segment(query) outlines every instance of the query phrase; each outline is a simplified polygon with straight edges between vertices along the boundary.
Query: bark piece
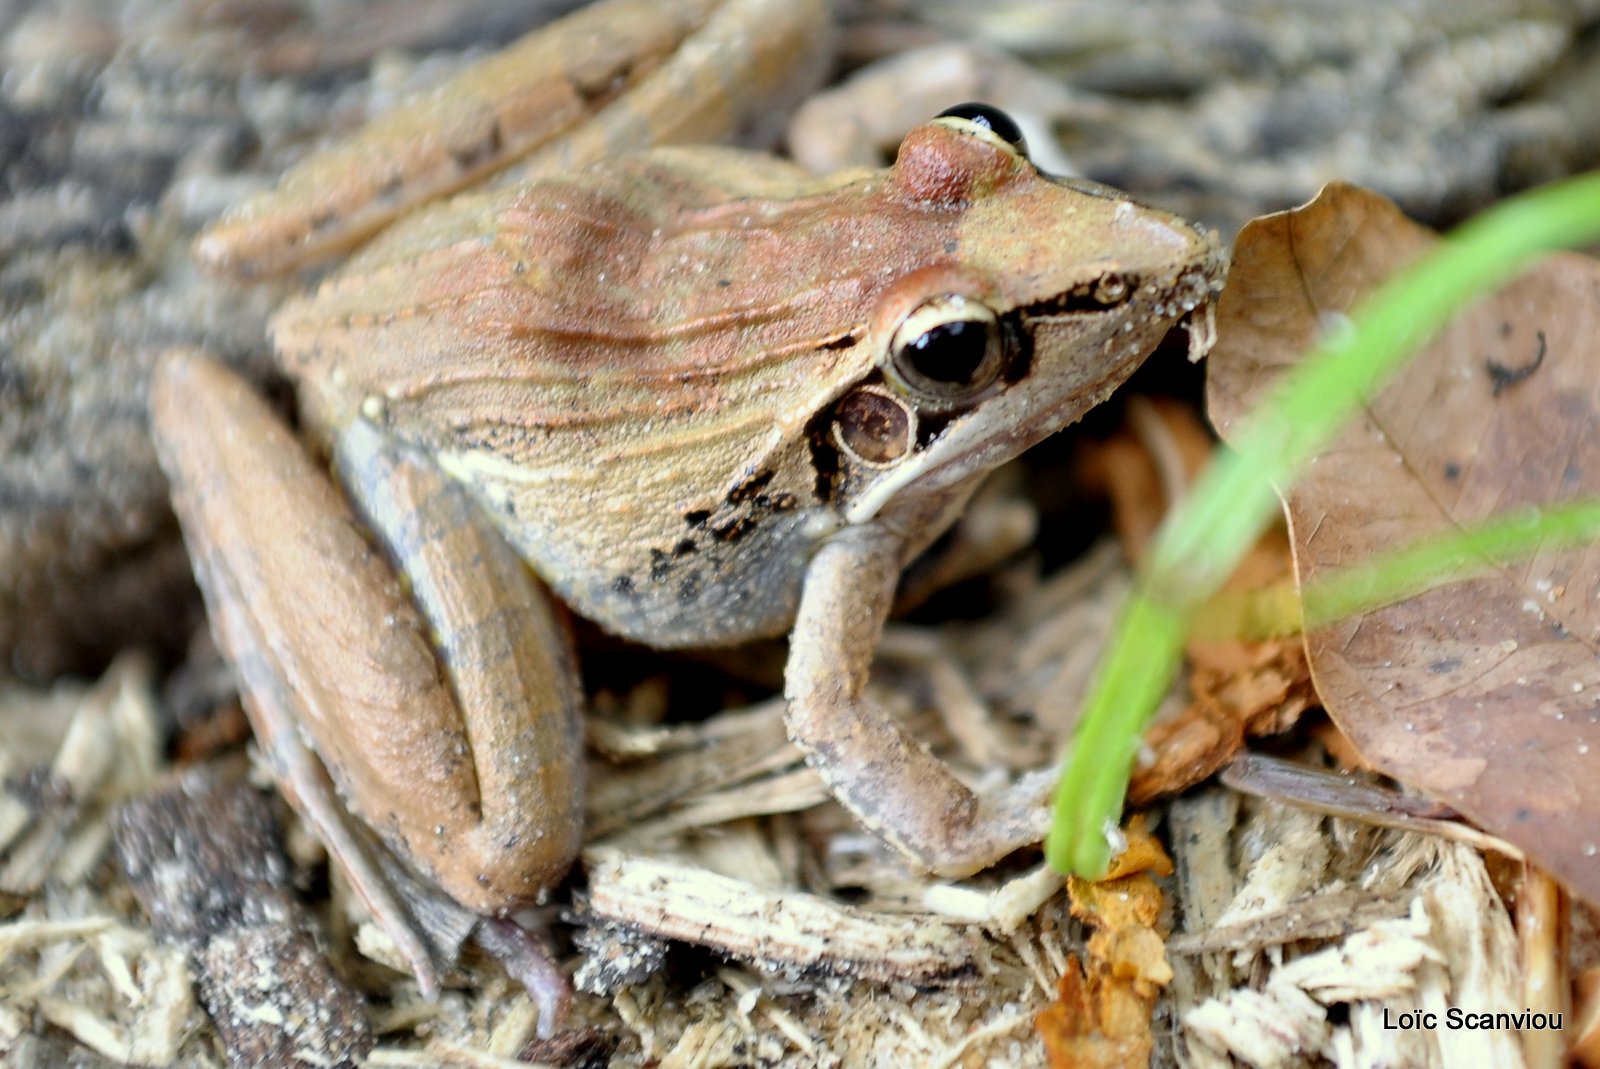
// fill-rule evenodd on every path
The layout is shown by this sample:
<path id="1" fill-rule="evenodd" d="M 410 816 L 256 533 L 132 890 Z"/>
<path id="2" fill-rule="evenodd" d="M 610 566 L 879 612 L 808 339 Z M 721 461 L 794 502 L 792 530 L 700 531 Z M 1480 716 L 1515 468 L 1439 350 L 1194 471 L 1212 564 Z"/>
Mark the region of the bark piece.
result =
<path id="1" fill-rule="evenodd" d="M 310 920 L 291 892 L 288 864 L 280 849 L 278 826 L 265 795 L 200 769 L 186 774 L 171 787 L 121 807 L 114 820 L 117 851 L 127 877 L 158 934 L 187 946 L 194 958 L 202 1000 L 218 1028 L 234 1066 L 297 1069 L 307 1064 L 356 1066 L 373 1046 L 361 999 L 333 972 L 310 935 Z"/>

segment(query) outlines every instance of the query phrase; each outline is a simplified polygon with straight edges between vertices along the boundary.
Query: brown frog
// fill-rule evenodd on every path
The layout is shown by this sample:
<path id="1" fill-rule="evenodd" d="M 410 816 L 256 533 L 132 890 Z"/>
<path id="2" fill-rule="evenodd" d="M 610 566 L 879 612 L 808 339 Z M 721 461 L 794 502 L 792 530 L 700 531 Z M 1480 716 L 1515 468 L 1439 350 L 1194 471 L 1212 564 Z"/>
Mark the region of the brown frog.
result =
<path id="1" fill-rule="evenodd" d="M 332 457 L 334 479 L 246 387 L 205 358 L 178 354 L 163 362 L 151 390 L 156 439 L 220 642 L 236 666 L 266 761 L 427 986 L 470 929 L 555 1009 L 562 981 L 505 918 L 561 876 L 578 850 L 582 825 L 581 700 L 571 654 L 543 587 L 609 631 L 657 647 L 714 646 L 791 633 L 785 688 L 790 735 L 861 823 L 934 872 L 964 875 L 1043 835 L 1049 773 L 1037 773 L 1000 797 L 978 798 L 862 692 L 901 567 L 950 524 L 984 474 L 1081 416 L 1121 382 L 1174 325 L 1189 321 L 1195 351 L 1226 263 L 1213 237 L 1096 184 L 1042 175 L 1003 114 L 968 105 L 912 130 L 892 168 L 815 178 L 776 158 L 714 147 L 654 149 L 569 174 L 457 197 L 389 228 L 311 295 L 283 307 L 271 328 L 282 367 L 298 383 L 303 421 L 316 450 Z"/>

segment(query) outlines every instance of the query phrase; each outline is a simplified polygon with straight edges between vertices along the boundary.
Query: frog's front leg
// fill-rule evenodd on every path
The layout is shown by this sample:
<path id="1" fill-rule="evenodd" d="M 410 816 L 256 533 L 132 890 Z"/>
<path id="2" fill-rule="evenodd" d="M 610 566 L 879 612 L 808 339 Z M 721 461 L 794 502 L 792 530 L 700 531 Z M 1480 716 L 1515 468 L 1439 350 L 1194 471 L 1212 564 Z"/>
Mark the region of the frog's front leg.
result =
<path id="1" fill-rule="evenodd" d="M 956 779 L 950 770 L 864 694 L 873 655 L 893 598 L 900 569 L 901 538 L 873 524 L 847 527 L 818 550 L 809 566 L 792 636 L 785 686 L 789 734 L 840 801 L 871 830 L 932 871 L 943 876 L 963 876 L 986 867 L 1017 848 L 1040 841 L 1049 825 L 1046 803 L 1054 770 L 1027 776 L 999 798 L 979 798 Z"/>
<path id="2" fill-rule="evenodd" d="M 577 683 L 569 652 L 545 597 L 517 558 L 458 489 L 359 419 L 333 443 L 342 474 L 359 492 L 365 527 L 326 476 L 248 386 L 210 360 L 182 353 L 165 358 L 152 382 L 151 414 L 157 444 L 220 644 L 236 668 L 261 749 L 292 803 L 311 824 L 428 990 L 471 930 L 541 998 L 541 1030 L 548 1030 L 567 994 L 563 976 L 499 917 L 529 902 L 568 868 L 581 836 L 581 763 Z M 366 531 L 376 526 L 382 550 Z M 399 583 L 391 558 L 408 580 Z"/>

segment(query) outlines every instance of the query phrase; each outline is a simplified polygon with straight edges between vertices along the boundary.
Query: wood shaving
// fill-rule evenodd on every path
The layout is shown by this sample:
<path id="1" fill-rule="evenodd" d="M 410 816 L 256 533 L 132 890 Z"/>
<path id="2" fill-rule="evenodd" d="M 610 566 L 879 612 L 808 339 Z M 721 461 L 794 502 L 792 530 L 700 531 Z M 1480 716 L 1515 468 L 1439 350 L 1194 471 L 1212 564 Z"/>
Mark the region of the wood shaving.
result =
<path id="1" fill-rule="evenodd" d="M 1422 1010 L 1443 1016 L 1448 1005 L 1489 1012 L 1520 1009 L 1520 968 L 1508 914 L 1490 882 L 1481 857 L 1466 846 L 1417 835 L 1386 832 L 1378 840 L 1399 857 L 1427 855 L 1428 863 L 1402 897 L 1375 898 L 1371 889 L 1310 893 L 1342 867 L 1341 851 L 1290 810 L 1255 817 L 1290 839 L 1263 849 L 1221 917 L 1234 917 L 1238 928 L 1211 928 L 1202 938 L 1174 940 L 1179 953 L 1230 958 L 1231 970 L 1218 961 L 1185 963 L 1180 969 L 1196 987 L 1207 986 L 1195 971 L 1252 978 L 1247 982 L 1190 1005 L 1180 1013 L 1188 1052 L 1195 1065 L 1223 1065 L 1229 1057 L 1260 1067 L 1296 1066 L 1321 1057 L 1339 1064 L 1446 1066 L 1473 1064 L 1522 1065 L 1520 1050 L 1512 1033 L 1441 1029 L 1401 1031 L 1392 1026 L 1400 1014 Z M 1300 920 L 1336 914 L 1344 906 L 1347 934 L 1322 950 L 1306 950 Z M 1388 906 L 1399 915 L 1368 921 L 1358 920 Z M 1193 998 L 1191 986 L 1179 985 L 1180 1004 Z M 1340 1005 L 1341 1024 L 1328 1012 Z M 1419 872 L 1401 859 L 1400 871 Z"/>
<path id="2" fill-rule="evenodd" d="M 716 874 L 698 866 L 627 854 L 609 846 L 587 848 L 583 860 L 590 879 L 586 911 L 599 920 L 620 924 L 658 937 L 702 944 L 778 970 L 805 970 L 922 985 L 968 978 L 976 974 L 977 943 L 970 929 L 933 916 L 871 914 L 799 892 L 776 890 Z"/>

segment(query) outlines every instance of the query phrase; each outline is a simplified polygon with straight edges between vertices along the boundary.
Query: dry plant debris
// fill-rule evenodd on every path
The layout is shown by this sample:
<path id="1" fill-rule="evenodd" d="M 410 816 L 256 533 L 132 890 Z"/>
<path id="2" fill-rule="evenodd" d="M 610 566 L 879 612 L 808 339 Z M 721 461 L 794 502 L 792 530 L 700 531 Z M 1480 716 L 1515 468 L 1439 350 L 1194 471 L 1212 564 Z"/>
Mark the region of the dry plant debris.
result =
<path id="1" fill-rule="evenodd" d="M 49 860 L 8 931 L 19 949 L 0 962 L 6 1012 L 0 1047 L 50 1059 L 58 1049 L 153 1065 L 228 1065 L 222 1040 L 232 1043 L 234 1065 L 264 1064 L 247 1042 L 273 1033 L 335 1065 L 340 1055 L 308 1038 L 315 1014 L 290 1012 L 286 995 L 325 1005 L 328 964 L 312 954 L 311 930 L 365 1001 L 376 1044 L 367 1064 L 481 1066 L 528 1058 L 552 1064 L 811 1065 L 1044 1065 L 1033 1017 L 1050 1003 L 1080 937 L 1058 876 L 1035 865 L 948 884 L 913 874 L 830 801 L 784 737 L 777 703 L 732 709 L 700 721 L 667 725 L 654 678 L 592 718 L 594 824 L 585 863 L 590 894 L 576 908 L 580 955 L 606 977 L 603 996 L 580 996 L 568 1050 L 536 1046 L 529 1002 L 490 962 L 472 960 L 437 1004 L 420 1002 L 412 982 L 354 954 L 352 943 L 381 962 L 384 953 L 340 879 L 312 918 L 295 919 L 266 845 L 240 846 L 256 819 L 220 820 L 238 808 L 243 763 L 224 759 L 167 787 L 149 678 L 120 668 L 95 689 L 48 695 L 17 688 L 0 694 L 0 745 L 13 809 L 26 817 L 11 840 L 27 845 L 48 823 L 18 786 L 49 782 L 43 769 L 86 763 L 57 756 L 66 737 L 129 757 L 92 763 L 100 778 L 75 790 L 74 821 L 52 816 L 51 847 L 12 854 Z M 1109 545 L 1042 582 L 1026 557 L 1008 564 L 994 618 L 938 627 L 897 624 L 889 640 L 876 693 L 976 781 L 1047 763 L 1060 735 L 1034 717 L 1079 690 L 1125 572 Z M 323 862 L 290 817 L 286 829 L 289 885 L 303 887 Z M 109 864 L 110 805 L 141 796 L 123 821 L 127 874 Z M 241 1006 L 256 1007 L 246 1035 L 214 1024 L 201 1007 Z M 111 938 L 133 962 L 104 974 L 96 947 Z M 163 978 L 156 997 L 115 977 Z M 136 1026 L 161 1032 L 138 1042 Z M 713 918 L 717 931 L 688 929 Z"/>
<path id="2" fill-rule="evenodd" d="M 313 923 L 289 883 L 289 864 L 282 852 L 277 824 L 265 796 L 217 770 L 196 768 L 176 782 L 121 807 L 114 818 L 115 843 L 122 869 L 158 936 L 189 949 L 201 998 L 233 1063 L 269 1069 L 292 1069 L 308 1061 L 334 1069 L 355 1066 L 373 1045 L 360 997 L 334 973 L 313 939 Z"/>
<path id="3" fill-rule="evenodd" d="M 825 973 L 926 986 L 973 977 L 976 971 L 977 936 L 969 926 L 922 914 L 900 916 L 866 913 L 817 896 L 790 890 L 766 888 L 694 865 L 625 854 L 613 848 L 591 847 L 582 859 L 589 879 L 586 909 L 598 920 L 625 925 L 658 939 L 695 943 L 777 971 L 817 969 Z"/>
<path id="4" fill-rule="evenodd" d="M 1314 1065 L 1521 1066 L 1522 1054 L 1512 1031 L 1395 1030 L 1398 1014 L 1423 1010 L 1443 1015 L 1447 1006 L 1506 1012 L 1522 1009 L 1521 970 L 1509 914 L 1481 856 L 1469 847 L 1428 836 L 1378 829 L 1208 789 L 1174 801 L 1169 813 L 1177 863 L 1178 931 L 1167 946 L 1174 968 L 1173 1011 L 1183 1028 L 1188 1064 L 1209 1069 L 1241 1064 L 1265 1067 Z"/>
<path id="5" fill-rule="evenodd" d="M 1151 1028 L 1156 1000 L 1174 975 L 1165 957 L 1162 891 L 1153 878 L 1172 875 L 1172 862 L 1146 828 L 1143 816 L 1135 816 L 1124 831 L 1128 843 L 1102 881 L 1068 880 L 1073 916 L 1093 929 L 1082 958 L 1074 953 L 1059 981 L 1057 1002 L 1038 1016 L 1038 1026 L 1054 1067 L 1082 1066 L 1091 1069 L 1148 1064 L 1155 1048 Z"/>
<path id="6" fill-rule="evenodd" d="M 117 662 L 94 688 L 60 687 L 51 692 L 8 691 L 0 699 L 0 810 L 0 851 L 8 915 L 0 925 L 0 1052 L 12 1051 L 46 1022 L 84 1049 L 115 1063 L 156 1066 L 175 1065 L 197 1018 L 192 979 L 183 950 L 163 942 L 126 907 L 98 894 L 111 831 L 110 814 L 116 803 L 150 789 L 159 771 L 158 727 L 148 665 L 134 657 Z M 62 1052 L 47 1042 L 31 1056 L 48 1059 Z"/>
<path id="7" fill-rule="evenodd" d="M 1342 1065 L 1522 1065 L 1521 1052 L 1513 1033 L 1414 1029 L 1404 1031 L 1385 1024 L 1422 1009 L 1443 1016 L 1448 1006 L 1472 1006 L 1475 1013 L 1520 1010 L 1519 968 L 1510 921 L 1478 856 L 1463 846 L 1424 841 L 1409 848 L 1436 851 L 1432 871 L 1414 892 L 1405 915 L 1356 926 L 1338 943 L 1282 963 L 1268 973 L 1265 984 L 1245 983 L 1188 1010 L 1182 1019 L 1194 1065 L 1227 1065 L 1230 1056 L 1259 1067 L 1301 1065 L 1309 1054 Z M 1344 1023 L 1335 1025 L 1328 1012 L 1331 1006 L 1344 1006 Z"/>

